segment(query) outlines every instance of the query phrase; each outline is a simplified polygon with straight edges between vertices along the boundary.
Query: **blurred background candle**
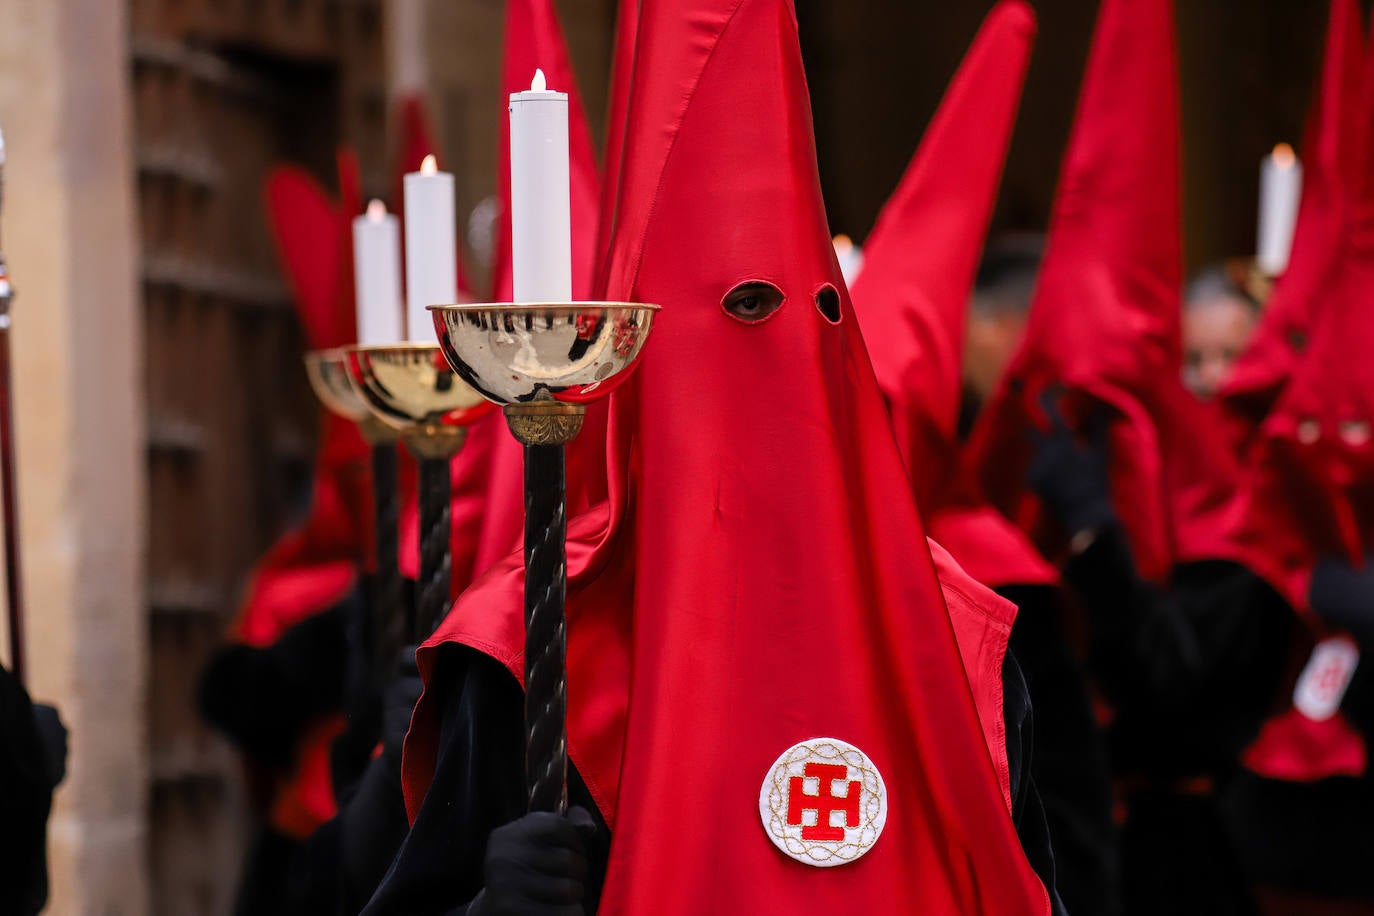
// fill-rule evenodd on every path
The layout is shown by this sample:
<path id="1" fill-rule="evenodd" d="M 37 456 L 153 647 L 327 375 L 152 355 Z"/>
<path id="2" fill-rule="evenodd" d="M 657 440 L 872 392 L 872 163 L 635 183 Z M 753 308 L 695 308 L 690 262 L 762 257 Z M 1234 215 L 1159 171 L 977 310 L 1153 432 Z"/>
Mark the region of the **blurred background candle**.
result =
<path id="1" fill-rule="evenodd" d="M 420 171 L 404 175 L 404 195 L 407 338 L 414 343 L 436 343 L 432 319 L 426 310 L 429 305 L 456 303 L 457 299 L 456 227 L 454 175 L 438 170 L 435 156 L 425 157 Z"/>
<path id="2" fill-rule="evenodd" d="M 516 302 L 569 301 L 572 294 L 568 120 L 568 94 L 547 89 L 542 69 L 536 71 L 530 90 L 510 95 L 510 130 L 513 294 Z"/>
<path id="3" fill-rule="evenodd" d="M 1302 189 L 1303 170 L 1292 148 L 1286 144 L 1281 144 L 1262 160 L 1257 253 L 1257 264 L 1263 274 L 1273 277 L 1283 274 L 1288 264 Z"/>
<path id="4" fill-rule="evenodd" d="M 366 212 L 353 220 L 353 231 L 358 343 L 365 346 L 399 342 L 404 339 L 402 292 L 400 270 L 400 245 L 398 221 L 380 200 L 372 200 Z"/>

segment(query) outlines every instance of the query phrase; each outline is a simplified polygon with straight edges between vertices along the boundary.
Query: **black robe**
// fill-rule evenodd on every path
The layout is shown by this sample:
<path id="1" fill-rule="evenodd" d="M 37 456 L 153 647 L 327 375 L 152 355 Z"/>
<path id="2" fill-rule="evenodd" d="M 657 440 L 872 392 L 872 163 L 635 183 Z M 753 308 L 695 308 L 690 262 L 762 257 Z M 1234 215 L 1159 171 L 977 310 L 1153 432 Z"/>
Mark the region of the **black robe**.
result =
<path id="1" fill-rule="evenodd" d="M 449 645 L 440 668 L 441 680 L 430 686 L 442 699 L 438 756 L 433 781 L 410 832 L 380 888 L 363 913 L 372 916 L 461 916 L 482 889 L 486 840 L 492 830 L 525 814 L 523 711 L 523 694 L 518 683 L 501 664 L 465 646 Z M 1009 652 L 1004 670 L 1007 737 L 1013 796 L 1013 816 L 1030 862 L 1052 893 L 1056 916 L 1065 912 L 1055 893 L 1055 864 L 1045 817 L 1031 772 L 1032 721 L 1029 695 L 1016 663 Z M 589 848 L 589 871 L 584 904 L 587 914 L 596 912 L 609 854 L 611 834 L 576 769 L 569 767 L 569 803 L 589 810 L 598 828 Z"/>
<path id="2" fill-rule="evenodd" d="M 1308 782 L 1269 779 L 1244 769 L 1228 787 L 1222 803 L 1227 823 L 1246 872 L 1256 885 L 1313 900 L 1357 900 L 1374 903 L 1374 779 L 1367 769 L 1363 776 L 1343 776 Z M 1374 651 L 1374 641 L 1361 633 L 1361 660 L 1340 707 L 1349 724 L 1363 736 L 1367 748 L 1374 747 L 1374 663 L 1367 660 Z"/>
<path id="3" fill-rule="evenodd" d="M 1113 526 L 1101 531 L 1090 547 L 1067 564 L 1064 575 L 1084 603 L 1089 622 L 1089 661 L 1096 683 L 1116 712 L 1109 731 L 1111 758 L 1128 811 L 1121 838 L 1123 894 L 1127 914 L 1249 914 L 1257 912 L 1248 881 L 1222 819 L 1216 793 L 1236 776 L 1240 754 L 1256 736 L 1282 685 L 1296 616 L 1279 595 L 1262 580 L 1238 564 L 1223 562 L 1192 563 L 1178 567 L 1167 590 L 1148 585 L 1138 577 L 1121 529 Z"/>
<path id="4" fill-rule="evenodd" d="M 1009 645 L 1023 669 L 1035 718 L 1035 746 L 1031 769 L 1044 808 L 1054 851 L 1058 889 L 1069 913 L 1117 916 L 1121 913 L 1119 856 L 1112 807 L 1111 779 L 1105 736 L 1095 716 L 1087 674 L 1066 633 L 1061 589 L 1045 586 L 1007 586 L 996 591 L 1019 606 Z"/>

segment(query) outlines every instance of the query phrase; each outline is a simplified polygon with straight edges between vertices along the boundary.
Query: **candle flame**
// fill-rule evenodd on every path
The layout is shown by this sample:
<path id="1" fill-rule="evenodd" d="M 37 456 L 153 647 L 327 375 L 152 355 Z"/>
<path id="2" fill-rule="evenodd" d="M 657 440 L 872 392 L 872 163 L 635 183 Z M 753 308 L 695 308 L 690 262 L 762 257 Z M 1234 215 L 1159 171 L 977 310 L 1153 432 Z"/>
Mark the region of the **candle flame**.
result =
<path id="1" fill-rule="evenodd" d="M 379 222 L 383 220 L 387 214 L 387 209 L 385 203 L 378 199 L 372 199 L 368 204 L 366 210 L 366 218 L 372 222 Z"/>
<path id="2" fill-rule="evenodd" d="M 545 75 L 541 68 L 537 68 L 531 83 L 531 92 L 543 92 L 547 91 L 547 83 Z"/>
<path id="3" fill-rule="evenodd" d="M 1273 150 L 1272 154 L 1273 160 L 1276 166 L 1283 169 L 1288 169 L 1293 167 L 1297 162 L 1297 157 L 1292 147 L 1286 143 L 1279 143 Z"/>
<path id="4" fill-rule="evenodd" d="M 437 174 L 438 168 L 436 155 L 430 154 L 423 158 L 420 168 L 420 174 L 430 176 Z"/>
<path id="5" fill-rule="evenodd" d="M 846 255 L 852 252 L 854 248 L 854 244 L 851 238 L 846 234 L 837 234 L 833 239 L 833 246 L 836 252 L 841 256 Z"/>

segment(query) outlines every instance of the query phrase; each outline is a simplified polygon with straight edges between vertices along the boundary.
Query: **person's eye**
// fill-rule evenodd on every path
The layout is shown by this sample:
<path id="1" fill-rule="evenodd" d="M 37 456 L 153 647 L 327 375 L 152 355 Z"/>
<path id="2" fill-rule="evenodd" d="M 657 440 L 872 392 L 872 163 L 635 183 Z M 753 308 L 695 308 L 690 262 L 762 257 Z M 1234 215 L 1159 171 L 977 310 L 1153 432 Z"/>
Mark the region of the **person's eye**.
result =
<path id="1" fill-rule="evenodd" d="M 756 281 L 738 285 L 726 295 L 722 301 L 722 306 L 729 315 L 745 323 L 757 323 L 765 319 L 780 308 L 785 298 L 781 291 L 770 284 Z"/>

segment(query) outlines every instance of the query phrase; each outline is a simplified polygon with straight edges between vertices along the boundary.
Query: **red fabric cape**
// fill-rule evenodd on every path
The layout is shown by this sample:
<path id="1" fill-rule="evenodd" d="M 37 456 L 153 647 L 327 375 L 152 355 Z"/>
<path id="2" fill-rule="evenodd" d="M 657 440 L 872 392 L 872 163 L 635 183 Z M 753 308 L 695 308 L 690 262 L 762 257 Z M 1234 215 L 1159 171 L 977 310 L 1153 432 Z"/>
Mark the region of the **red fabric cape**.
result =
<path id="1" fill-rule="evenodd" d="M 1027 914 L 1048 912 L 1047 896 L 1021 853 L 929 555 L 883 404 L 834 258 L 820 197 L 808 100 L 791 3 L 784 0 L 646 0 L 641 4 L 636 65 L 608 295 L 664 305 L 639 373 L 612 395 L 608 458 L 610 500 L 602 510 L 573 520 L 569 531 L 569 748 L 613 830 L 602 913 L 821 911 Z M 760 788 L 777 756 L 798 742 L 828 735 L 859 746 L 889 781 L 887 828 L 866 856 L 841 868 L 811 869 L 779 853 L 756 820 Z M 503 564 L 466 592 L 419 661 L 430 677 L 447 640 L 473 645 L 519 670 L 520 568 Z M 433 751 L 435 711 L 428 696 L 418 706 L 406 752 L 406 793 L 413 807 L 423 793 Z M 722 296 L 751 280 L 773 283 L 786 299 L 765 321 L 749 326 L 722 311 Z M 817 297 L 839 305 L 841 321 L 832 325 L 817 307 Z M 704 804 L 712 816 L 687 814 Z"/>

